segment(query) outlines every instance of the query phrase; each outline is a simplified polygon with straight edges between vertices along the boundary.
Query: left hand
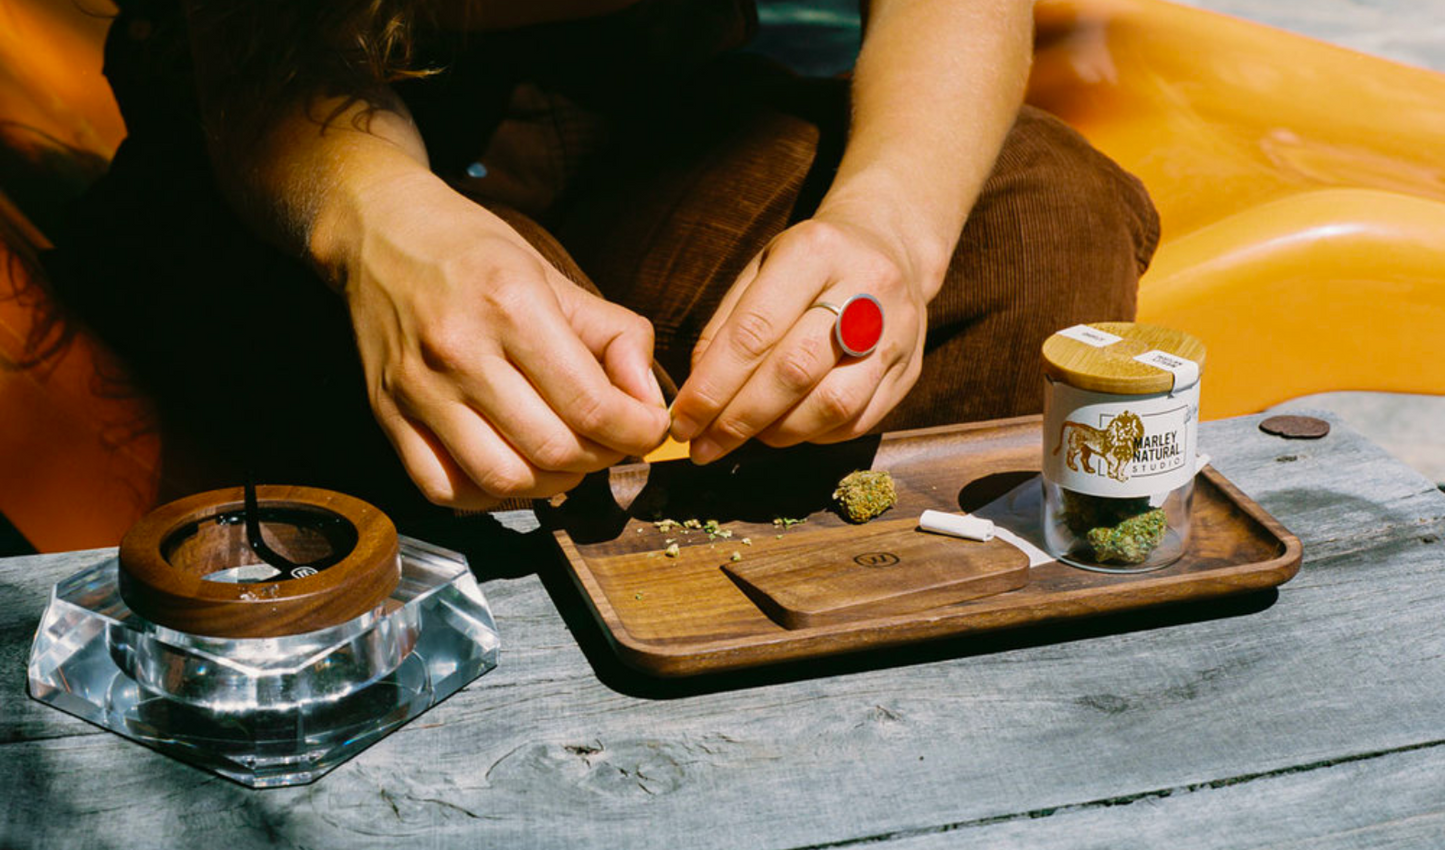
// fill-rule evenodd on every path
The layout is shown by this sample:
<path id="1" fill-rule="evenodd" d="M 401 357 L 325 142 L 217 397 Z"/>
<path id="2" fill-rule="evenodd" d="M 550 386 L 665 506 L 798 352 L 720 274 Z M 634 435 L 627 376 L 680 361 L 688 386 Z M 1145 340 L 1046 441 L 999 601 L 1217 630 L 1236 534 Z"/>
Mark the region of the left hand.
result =
<path id="1" fill-rule="evenodd" d="M 846 440 L 866 433 L 900 402 L 920 376 L 925 335 L 927 299 L 940 285 L 903 249 L 904 241 L 852 217 L 820 215 L 781 232 L 742 272 L 703 331 L 693 354 L 692 371 L 673 403 L 673 438 L 691 442 L 691 460 L 702 465 L 720 458 L 754 436 L 774 447 Z M 885 319 L 882 338 L 873 352 L 857 359 L 846 355 L 833 337 L 834 313 L 825 309 L 809 309 L 820 300 L 840 305 L 856 294 L 871 294 L 882 304 Z"/>

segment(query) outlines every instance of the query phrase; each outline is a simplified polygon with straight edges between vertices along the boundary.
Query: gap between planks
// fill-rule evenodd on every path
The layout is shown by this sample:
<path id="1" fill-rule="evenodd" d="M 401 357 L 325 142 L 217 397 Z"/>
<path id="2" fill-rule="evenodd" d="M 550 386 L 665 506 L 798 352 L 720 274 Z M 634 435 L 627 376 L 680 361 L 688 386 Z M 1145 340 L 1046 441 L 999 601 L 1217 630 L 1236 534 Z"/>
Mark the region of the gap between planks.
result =
<path id="1" fill-rule="evenodd" d="M 1310 772 L 1390 756 L 1410 753 L 1445 746 L 1445 738 L 1397 747 L 1335 757 L 1314 762 L 1204 781 L 1081 802 L 949 823 L 928 827 L 919 827 L 861 836 L 829 842 L 796 846 L 789 850 L 830 850 L 882 843 L 1024 820 L 1036 820 L 1066 813 L 1129 805 L 1144 800 L 1167 798 L 1176 795 L 1236 786 L 1256 781 Z"/>

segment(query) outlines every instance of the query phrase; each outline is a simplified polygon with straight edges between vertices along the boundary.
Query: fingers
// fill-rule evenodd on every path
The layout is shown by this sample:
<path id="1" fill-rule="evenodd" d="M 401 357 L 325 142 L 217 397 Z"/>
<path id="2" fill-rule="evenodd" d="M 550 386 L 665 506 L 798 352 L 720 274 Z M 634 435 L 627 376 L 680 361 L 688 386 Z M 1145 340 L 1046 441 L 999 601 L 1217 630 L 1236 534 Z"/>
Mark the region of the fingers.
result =
<path id="1" fill-rule="evenodd" d="M 571 305 L 571 321 L 561 310 L 535 309 L 513 311 L 508 315 L 529 314 L 503 337 L 504 351 L 544 401 L 573 432 L 624 455 L 642 455 L 661 442 L 667 427 L 667 415 L 651 377 L 651 327 L 623 320 L 604 301 L 577 291 L 576 296 L 563 296 L 582 300 Z M 624 385 L 614 385 L 609 368 Z"/>
<path id="2" fill-rule="evenodd" d="M 605 373 L 611 382 L 632 397 L 652 408 L 665 408 L 666 404 L 660 384 L 654 370 L 654 334 L 651 322 L 619 305 L 583 293 L 593 302 L 587 312 L 575 311 L 572 323 L 584 345 L 603 366 Z"/>
<path id="3" fill-rule="evenodd" d="M 708 429 L 780 343 L 792 331 L 827 283 L 826 267 L 815 264 L 787 264 L 785 254 L 776 251 L 763 260 L 755 277 L 733 288 L 739 294 L 728 309 L 726 303 L 714 319 L 712 335 L 701 342 L 692 373 L 672 405 L 672 436 L 679 441 L 691 441 Z M 726 444 L 731 439 L 723 434 L 717 442 Z M 811 373 L 798 379 L 804 383 Z"/>
<path id="4" fill-rule="evenodd" d="M 845 363 L 824 379 L 805 399 L 768 427 L 762 437 L 767 444 L 781 447 L 814 440 L 823 435 L 846 427 L 855 422 L 868 406 L 879 389 L 884 370 L 880 360 L 862 360 Z"/>
<path id="5" fill-rule="evenodd" d="M 659 390 L 650 376 L 652 333 L 647 321 L 586 294 L 566 280 L 514 230 L 495 216 L 448 192 L 430 199 L 439 215 L 417 217 L 429 226 L 383 229 L 348 268 L 348 302 L 373 410 L 417 484 L 432 502 L 482 508 L 502 497 L 551 495 L 574 486 L 583 473 L 606 467 L 628 454 L 642 454 L 660 442 L 669 423 Z"/>
<path id="6" fill-rule="evenodd" d="M 469 509 L 485 509 L 507 498 L 533 498 L 549 496 L 572 488 L 583 478 L 582 474 L 542 470 L 522 457 L 486 422 L 465 406 L 453 404 L 428 411 L 427 426 L 390 404 L 381 404 L 378 411 L 378 418 L 412 478 L 426 498 L 436 504 Z"/>
<path id="7" fill-rule="evenodd" d="M 703 433 L 693 439 L 690 450 L 694 462 L 705 464 L 717 459 L 770 426 L 799 404 L 807 404 L 818 386 L 834 369 L 843 353 L 832 335 L 833 313 L 819 309 L 806 311 Z M 842 423 L 833 423 L 828 430 Z"/>
<path id="8" fill-rule="evenodd" d="M 847 439 L 877 425 L 916 381 L 922 359 L 927 320 L 925 294 L 938 288 L 915 274 L 916 267 L 890 236 L 842 216 L 827 220 L 816 217 L 793 226 L 773 240 L 728 292 L 694 348 L 693 371 L 673 402 L 672 437 L 690 443 L 694 462 L 710 463 L 755 436 L 772 445 Z M 886 316 L 876 347 L 866 355 L 846 356 L 831 334 L 837 317 L 826 311 L 809 309 L 820 301 L 843 305 L 860 293 L 869 295 Z M 867 335 L 866 322 L 853 328 Z"/>
<path id="9" fill-rule="evenodd" d="M 624 454 L 574 431 L 506 357 L 500 346 L 472 342 L 468 327 L 458 330 L 441 323 L 421 340 L 421 357 L 402 358 L 379 367 L 378 388 L 373 394 L 374 409 L 383 398 L 410 419 L 440 434 L 439 418 L 456 406 L 472 411 L 519 452 L 532 467 L 553 472 L 581 473 L 601 469 L 621 459 Z"/>
<path id="10" fill-rule="evenodd" d="M 610 466 L 629 454 L 643 454 L 663 440 L 668 422 L 660 390 L 651 374 L 652 327 L 644 319 L 598 299 L 573 310 L 588 338 L 571 325 L 545 280 L 489 288 L 481 306 L 481 320 L 464 312 L 442 313 L 421 327 L 415 356 L 394 357 L 375 366 L 371 405 L 418 487 L 433 502 L 461 507 L 486 507 L 500 498 L 550 496 L 575 486 L 583 474 Z"/>
<path id="11" fill-rule="evenodd" d="M 868 433 L 901 401 L 916 382 L 921 370 L 916 359 L 905 368 L 880 368 L 881 362 L 865 360 L 846 362 L 829 374 L 806 399 L 757 436 L 761 441 L 773 447 L 786 447 L 804 442 L 829 443 L 852 439 Z"/>
<path id="12" fill-rule="evenodd" d="M 483 492 L 455 463 L 437 438 L 421 424 L 400 419 L 390 424 L 378 416 L 386 433 L 413 482 L 428 501 L 441 506 L 470 510 L 483 510 L 494 507 L 502 498 Z"/>
<path id="13" fill-rule="evenodd" d="M 691 356 L 690 369 L 694 370 L 718 333 L 732 313 L 742 295 L 749 288 L 756 277 L 762 262 L 770 254 L 767 248 L 761 253 L 752 259 L 739 275 L 737 281 L 729 288 L 700 334 Z"/>
<path id="14" fill-rule="evenodd" d="M 542 469 L 521 455 L 486 422 L 468 408 L 460 405 L 451 405 L 440 415 L 434 415 L 428 424 L 461 470 L 486 493 L 503 498 L 548 496 L 574 488 L 584 477 L 581 472 L 555 472 Z"/>
<path id="15" fill-rule="evenodd" d="M 573 431 L 553 408 L 539 396 L 532 384 L 508 362 L 499 358 L 484 358 L 475 368 L 457 378 L 458 403 L 473 411 L 486 411 L 489 424 L 534 467 L 553 472 L 585 473 L 604 468 L 620 461 L 625 455 Z"/>

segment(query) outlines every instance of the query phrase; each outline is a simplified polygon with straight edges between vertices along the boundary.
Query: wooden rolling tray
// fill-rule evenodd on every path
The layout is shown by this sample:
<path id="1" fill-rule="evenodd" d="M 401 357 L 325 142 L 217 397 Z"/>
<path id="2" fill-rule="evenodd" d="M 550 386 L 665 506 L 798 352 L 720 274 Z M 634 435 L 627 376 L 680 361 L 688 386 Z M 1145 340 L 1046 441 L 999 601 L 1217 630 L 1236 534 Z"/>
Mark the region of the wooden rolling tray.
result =
<path id="1" fill-rule="evenodd" d="M 1195 483 L 1191 540 L 1183 559 L 1159 571 L 1127 575 L 1095 573 L 1052 562 L 1030 568 L 1022 552 L 996 539 L 986 544 L 915 531 L 922 510 L 967 511 L 987 518 L 1040 545 L 1040 419 L 1030 418 L 896 433 L 832 446 L 804 446 L 781 451 L 752 447 L 705 468 L 684 460 L 619 467 L 590 478 L 561 504 L 540 511 L 559 543 L 576 583 L 623 660 L 637 669 L 659 676 L 685 676 L 1233 594 L 1279 585 L 1297 573 L 1301 557 L 1300 541 L 1215 470 L 1206 466 Z M 850 525 L 832 511 L 831 491 L 848 471 L 871 468 L 890 470 L 900 496 L 895 508 L 867 525 Z M 655 527 L 656 518 L 715 520 L 730 536 Z M 664 555 L 669 539 L 680 546 L 677 558 Z M 777 518 L 807 521 L 779 528 Z"/>

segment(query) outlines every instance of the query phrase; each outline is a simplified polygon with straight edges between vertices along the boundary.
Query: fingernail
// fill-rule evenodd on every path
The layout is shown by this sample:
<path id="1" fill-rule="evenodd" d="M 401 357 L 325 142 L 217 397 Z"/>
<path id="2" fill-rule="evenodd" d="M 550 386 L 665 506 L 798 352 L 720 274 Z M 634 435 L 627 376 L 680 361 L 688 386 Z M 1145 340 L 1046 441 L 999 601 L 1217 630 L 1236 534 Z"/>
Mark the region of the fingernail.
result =
<path id="1" fill-rule="evenodd" d="M 655 373 L 649 370 L 648 375 L 651 380 L 651 385 L 654 391 L 654 398 L 659 406 L 666 406 L 665 398 L 659 381 Z"/>
<path id="2" fill-rule="evenodd" d="M 690 449 L 690 457 L 693 462 L 700 465 L 711 463 L 723 454 L 721 446 L 708 437 L 702 437 L 691 442 Z"/>
<path id="3" fill-rule="evenodd" d="M 672 427 L 671 432 L 674 438 L 680 442 L 688 442 L 700 432 L 701 428 L 695 421 L 685 415 L 680 415 L 673 411 Z"/>

